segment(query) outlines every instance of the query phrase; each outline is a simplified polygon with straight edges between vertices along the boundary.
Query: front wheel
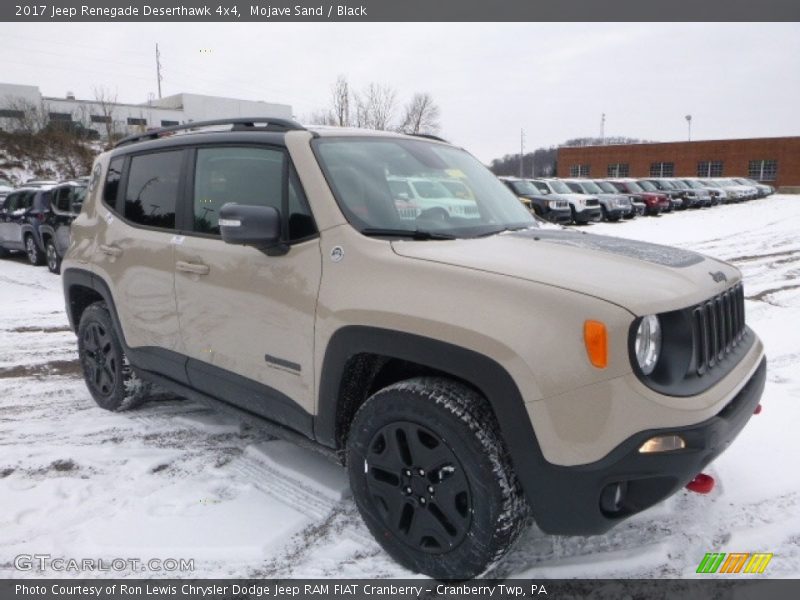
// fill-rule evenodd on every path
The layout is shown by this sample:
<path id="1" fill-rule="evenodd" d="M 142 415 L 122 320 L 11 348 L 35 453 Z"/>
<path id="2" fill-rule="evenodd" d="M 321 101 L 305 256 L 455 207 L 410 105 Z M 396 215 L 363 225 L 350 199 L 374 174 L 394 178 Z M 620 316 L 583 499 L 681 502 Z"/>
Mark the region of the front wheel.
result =
<path id="1" fill-rule="evenodd" d="M 33 235 L 26 235 L 25 242 L 26 253 L 30 263 L 35 266 L 41 266 L 44 262 L 44 256 L 35 241 Z"/>
<path id="2" fill-rule="evenodd" d="M 54 241 L 52 239 L 48 239 L 45 246 L 45 251 L 47 264 L 49 271 L 55 274 L 60 274 L 61 259 L 58 254 Z"/>
<path id="3" fill-rule="evenodd" d="M 374 537 L 391 556 L 406 568 L 439 579 L 466 579 L 475 577 L 486 571 L 507 552 L 527 522 L 528 506 L 509 460 L 493 414 L 485 399 L 473 389 L 461 383 L 435 377 L 418 377 L 383 388 L 367 400 L 354 417 L 347 443 L 347 459 L 350 482 L 359 511 Z"/>
<path id="4" fill-rule="evenodd" d="M 86 384 L 94 400 L 101 408 L 112 411 L 121 411 L 135 408 L 146 400 L 150 393 L 151 386 L 139 378 L 131 367 L 123 351 L 120 341 L 114 328 L 110 314 L 104 302 L 96 302 L 85 309 L 80 319 L 78 330 L 78 347 L 79 357 Z"/>

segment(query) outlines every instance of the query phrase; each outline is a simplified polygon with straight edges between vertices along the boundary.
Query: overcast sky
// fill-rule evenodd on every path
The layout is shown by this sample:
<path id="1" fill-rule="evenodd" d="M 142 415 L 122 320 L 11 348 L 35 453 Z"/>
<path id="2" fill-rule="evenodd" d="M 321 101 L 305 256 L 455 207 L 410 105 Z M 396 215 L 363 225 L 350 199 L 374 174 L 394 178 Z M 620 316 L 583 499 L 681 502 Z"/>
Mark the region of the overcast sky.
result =
<path id="1" fill-rule="evenodd" d="M 357 24 L 243 23 L 239 24 L 1 23 L 0 28 L 0 82 L 37 85 L 45 96 L 62 96 L 70 90 L 80 98 L 92 98 L 96 85 L 116 91 L 120 102 L 144 102 L 156 89 L 154 46 L 160 43 L 163 71 L 162 95 L 191 92 L 291 104 L 299 120 L 329 104 L 331 83 L 342 73 L 356 89 L 372 81 L 396 87 L 400 104 L 417 91 L 430 92 L 441 109 L 442 135 L 486 160 L 519 151 L 520 128 L 525 128 L 526 149 L 558 144 L 570 138 L 599 135 L 602 112 L 606 114 L 605 133 L 662 141 L 687 139 L 686 114 L 692 114 L 692 139 L 800 135 L 800 24 L 667 24 L 663 23 L 513 24 Z"/>

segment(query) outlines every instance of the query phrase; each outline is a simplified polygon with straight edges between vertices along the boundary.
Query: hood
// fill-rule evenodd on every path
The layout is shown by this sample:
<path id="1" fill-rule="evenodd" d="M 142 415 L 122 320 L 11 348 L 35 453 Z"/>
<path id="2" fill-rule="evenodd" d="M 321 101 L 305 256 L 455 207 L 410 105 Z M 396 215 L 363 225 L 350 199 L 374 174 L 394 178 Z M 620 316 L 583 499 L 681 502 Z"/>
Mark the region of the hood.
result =
<path id="1" fill-rule="evenodd" d="M 566 230 L 560 231 L 533 229 L 517 232 L 509 232 L 489 237 L 448 241 L 394 241 L 391 246 L 398 255 L 413 259 L 425 260 L 480 271 L 495 273 L 570 290 L 602 299 L 623 307 L 637 315 L 665 312 L 693 305 L 720 293 L 741 279 L 741 274 L 735 267 L 691 251 L 619 238 L 595 235 Z"/>

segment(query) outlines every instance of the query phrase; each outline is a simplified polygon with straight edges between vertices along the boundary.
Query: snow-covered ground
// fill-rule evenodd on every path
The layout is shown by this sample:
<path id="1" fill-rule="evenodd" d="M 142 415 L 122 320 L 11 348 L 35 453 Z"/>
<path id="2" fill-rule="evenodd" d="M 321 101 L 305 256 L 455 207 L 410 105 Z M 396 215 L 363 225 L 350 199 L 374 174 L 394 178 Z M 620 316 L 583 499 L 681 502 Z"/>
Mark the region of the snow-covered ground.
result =
<path id="1" fill-rule="evenodd" d="M 344 471 L 309 451 L 287 444 L 189 401 L 170 399 L 149 403 L 136 411 L 114 415 L 96 408 L 79 375 L 74 335 L 67 328 L 59 277 L 28 265 L 21 256 L 0 261 L 0 577 L 25 576 L 13 568 L 15 555 L 45 553 L 64 558 L 195 559 L 193 577 L 412 577 L 386 556 L 367 532 L 349 496 Z M 744 271 L 749 323 L 765 341 L 770 363 L 763 413 L 753 419 L 730 449 L 708 469 L 719 484 L 708 497 L 682 492 L 602 536 L 583 538 L 546 537 L 533 527 L 491 575 L 497 577 L 691 577 L 705 552 L 774 552 L 767 573 L 771 576 L 800 577 L 800 473 L 797 448 L 800 396 L 800 197 L 777 196 L 748 203 L 582 228 L 594 232 L 688 247 L 732 262 Z M 113 575 L 182 575 L 157 569 L 146 573 L 128 570 Z M 77 574 L 46 571 L 45 576 L 73 576 Z"/>

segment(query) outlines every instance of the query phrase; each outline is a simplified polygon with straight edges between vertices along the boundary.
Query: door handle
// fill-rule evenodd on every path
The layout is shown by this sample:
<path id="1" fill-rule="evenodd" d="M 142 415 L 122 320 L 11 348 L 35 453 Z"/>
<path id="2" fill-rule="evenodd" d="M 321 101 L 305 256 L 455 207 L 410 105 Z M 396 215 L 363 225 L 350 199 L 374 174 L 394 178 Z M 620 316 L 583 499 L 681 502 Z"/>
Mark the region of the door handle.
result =
<path id="1" fill-rule="evenodd" d="M 176 266 L 177 270 L 198 275 L 207 275 L 210 271 L 210 266 L 203 264 L 193 263 L 182 261 L 177 261 Z"/>
<path id="2" fill-rule="evenodd" d="M 123 251 L 119 248 L 115 246 L 102 244 L 99 247 L 100 251 L 105 254 L 114 257 L 118 257 L 122 255 Z"/>

